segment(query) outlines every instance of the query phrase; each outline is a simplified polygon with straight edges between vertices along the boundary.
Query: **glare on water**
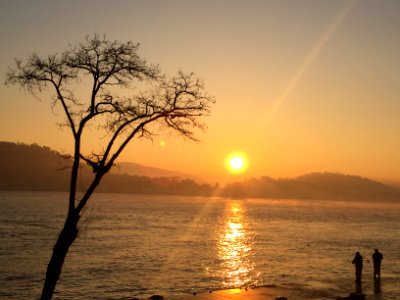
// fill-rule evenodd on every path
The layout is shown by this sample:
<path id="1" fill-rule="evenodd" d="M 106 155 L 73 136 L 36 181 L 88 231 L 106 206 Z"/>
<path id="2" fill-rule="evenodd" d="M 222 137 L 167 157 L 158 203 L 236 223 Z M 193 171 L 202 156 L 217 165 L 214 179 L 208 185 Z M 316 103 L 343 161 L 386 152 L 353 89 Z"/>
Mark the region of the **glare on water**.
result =
<path id="1" fill-rule="evenodd" d="M 220 269 L 222 274 L 219 275 L 223 278 L 223 285 L 228 288 L 246 286 L 253 283 L 252 272 L 254 269 L 254 263 L 251 254 L 253 249 L 251 235 L 249 229 L 249 223 L 242 204 L 241 202 L 232 201 L 232 202 L 227 203 L 223 220 L 219 235 L 218 246 L 218 256 L 221 262 Z"/>

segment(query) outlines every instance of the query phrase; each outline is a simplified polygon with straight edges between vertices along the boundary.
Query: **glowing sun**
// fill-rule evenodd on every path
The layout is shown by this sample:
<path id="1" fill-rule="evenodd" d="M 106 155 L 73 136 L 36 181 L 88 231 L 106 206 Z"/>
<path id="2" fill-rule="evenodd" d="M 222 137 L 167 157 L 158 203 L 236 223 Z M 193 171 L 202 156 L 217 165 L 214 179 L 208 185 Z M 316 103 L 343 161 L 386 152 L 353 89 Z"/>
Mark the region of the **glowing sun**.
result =
<path id="1" fill-rule="evenodd" d="M 229 154 L 226 159 L 225 161 L 225 165 L 228 171 L 234 174 L 237 174 L 242 173 L 247 169 L 248 163 L 247 157 L 244 153 L 238 152 L 234 152 L 230 154 Z"/>

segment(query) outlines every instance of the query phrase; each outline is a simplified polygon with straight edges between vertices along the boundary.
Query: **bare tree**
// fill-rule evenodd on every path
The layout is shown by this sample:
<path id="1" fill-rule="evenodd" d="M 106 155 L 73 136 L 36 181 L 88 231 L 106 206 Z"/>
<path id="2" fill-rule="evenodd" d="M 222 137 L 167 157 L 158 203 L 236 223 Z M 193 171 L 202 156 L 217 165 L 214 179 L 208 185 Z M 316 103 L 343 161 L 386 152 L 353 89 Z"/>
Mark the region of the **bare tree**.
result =
<path id="1" fill-rule="evenodd" d="M 149 65 L 137 54 L 139 45 L 129 42 L 110 41 L 103 37 L 95 35 L 87 38 L 84 43 L 69 47 L 66 51 L 43 58 L 33 53 L 25 62 L 16 59 L 16 65 L 7 72 L 6 84 L 18 85 L 34 94 L 50 90 L 54 106 L 59 104 L 66 118 L 64 125 L 71 131 L 74 141 L 70 182 L 68 213 L 63 227 L 54 246 L 51 258 L 48 265 L 42 292 L 41 299 L 51 299 L 61 272 L 64 261 L 70 247 L 78 236 L 78 225 L 89 199 L 103 177 L 112 167 L 128 143 L 134 138 L 151 138 L 159 127 L 154 125 L 161 125 L 195 141 L 198 128 L 202 130 L 204 125 L 199 118 L 208 115 L 213 98 L 208 96 L 201 81 L 193 74 L 185 74 L 181 72 L 168 81 L 161 73 L 158 67 Z M 83 160 L 93 169 L 93 178 L 80 197 L 77 193 L 77 182 L 80 170 L 79 166 Z M 88 153 L 83 150 L 84 134 L 91 130 L 103 132 L 99 141 L 103 146 Z M 89 92 L 84 101 L 80 87 L 89 87 Z M 134 82 L 139 90 L 133 93 L 132 86 Z M 129 91 L 134 96 L 123 96 Z"/>

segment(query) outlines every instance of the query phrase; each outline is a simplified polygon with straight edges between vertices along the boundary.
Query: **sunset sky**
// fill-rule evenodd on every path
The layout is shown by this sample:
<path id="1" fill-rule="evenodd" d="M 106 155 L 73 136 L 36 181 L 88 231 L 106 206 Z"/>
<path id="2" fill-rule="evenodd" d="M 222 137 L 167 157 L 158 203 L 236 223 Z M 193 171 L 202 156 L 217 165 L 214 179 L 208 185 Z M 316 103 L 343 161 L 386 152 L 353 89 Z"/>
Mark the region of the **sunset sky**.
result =
<path id="1" fill-rule="evenodd" d="M 172 75 L 180 69 L 187 72 L 193 71 L 204 80 L 207 90 L 218 101 L 213 105 L 211 115 L 206 121 L 208 128 L 197 143 L 161 132 L 153 141 L 134 140 L 119 161 L 130 161 L 149 166 L 189 173 L 213 180 L 222 180 L 231 176 L 248 177 L 270 176 L 275 177 L 292 177 L 311 172 L 337 172 L 400 182 L 400 0 L 305 0 L 301 1 L 277 0 L 244 1 L 228 0 L 180 0 L 107 1 L 97 0 L 75 1 L 12 0 L 0 2 L 0 79 L 2 83 L 0 87 L 0 140 L 44 145 L 65 152 L 72 152 L 72 138 L 69 131 L 58 129 L 57 124 L 62 116 L 54 114 L 47 98 L 39 101 L 17 87 L 4 86 L 5 74 L 15 58 L 25 58 L 33 52 L 43 55 L 62 51 L 72 44 L 84 41 L 85 36 L 96 33 L 104 34 L 112 40 L 141 42 L 140 53 L 149 63 L 159 64 L 163 72 Z M 225 158 L 235 150 L 245 154 L 247 171 L 240 175 L 229 175 L 225 168 Z"/>

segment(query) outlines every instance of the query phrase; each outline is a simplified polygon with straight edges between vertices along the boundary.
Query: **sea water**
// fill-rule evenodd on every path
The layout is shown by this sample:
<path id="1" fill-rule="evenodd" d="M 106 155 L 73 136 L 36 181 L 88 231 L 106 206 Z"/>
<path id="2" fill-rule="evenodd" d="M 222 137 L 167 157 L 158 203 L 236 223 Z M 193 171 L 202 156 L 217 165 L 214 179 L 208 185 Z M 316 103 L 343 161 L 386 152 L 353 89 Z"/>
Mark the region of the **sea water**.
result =
<path id="1" fill-rule="evenodd" d="M 189 300 L 192 293 L 219 289 L 267 286 L 279 287 L 292 291 L 297 300 L 320 299 L 332 299 L 354 292 L 354 267 L 351 262 L 356 251 L 360 251 L 364 258 L 362 292 L 367 294 L 367 299 L 400 299 L 400 203 L 353 202 L 302 200 L 231 199 L 143 195 L 109 194 L 96 194 L 91 199 L 80 225 L 80 235 L 68 253 L 56 291 L 54 299 L 127 299 L 135 297 L 143 298 L 155 294 L 172 295 L 187 294 Z M 51 251 L 66 215 L 68 195 L 64 193 L 42 192 L 0 192 L 0 299 L 35 299 L 39 297 Z M 381 281 L 374 281 L 371 255 L 376 247 L 383 253 L 382 277 Z"/>

